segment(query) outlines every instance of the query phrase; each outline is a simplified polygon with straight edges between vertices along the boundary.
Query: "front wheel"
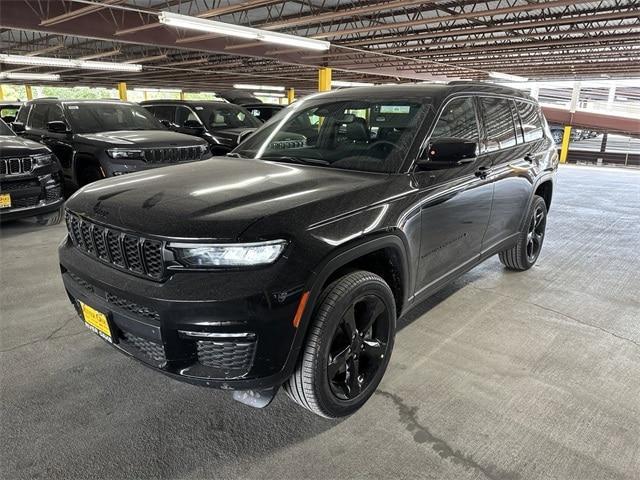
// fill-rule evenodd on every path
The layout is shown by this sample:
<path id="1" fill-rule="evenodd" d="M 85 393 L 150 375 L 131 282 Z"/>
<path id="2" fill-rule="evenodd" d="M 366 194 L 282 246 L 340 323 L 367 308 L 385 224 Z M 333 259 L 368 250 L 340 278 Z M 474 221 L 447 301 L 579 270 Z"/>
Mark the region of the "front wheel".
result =
<path id="1" fill-rule="evenodd" d="M 373 394 L 386 370 L 393 347 L 396 324 L 396 307 L 392 291 L 386 282 L 378 275 L 365 271 L 355 271 L 344 276 L 327 286 L 320 297 L 301 358 L 295 371 L 284 385 L 284 390 L 292 400 L 316 414 L 328 418 L 337 418 L 349 415 L 359 409 Z"/>
<path id="2" fill-rule="evenodd" d="M 546 228 L 547 210 L 545 202 L 543 198 L 535 195 L 528 213 L 525 227 L 518 238 L 516 245 L 509 249 L 499 253 L 499 259 L 506 267 L 513 270 L 522 271 L 529 269 L 534 265 L 541 251 L 543 243 Z"/>

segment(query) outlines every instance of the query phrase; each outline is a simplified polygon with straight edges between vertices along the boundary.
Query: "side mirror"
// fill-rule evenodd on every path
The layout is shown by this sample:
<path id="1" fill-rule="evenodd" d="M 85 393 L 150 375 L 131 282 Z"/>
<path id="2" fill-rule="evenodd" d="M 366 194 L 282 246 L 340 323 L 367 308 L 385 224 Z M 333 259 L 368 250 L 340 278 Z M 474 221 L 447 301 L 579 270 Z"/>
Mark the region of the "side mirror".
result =
<path id="1" fill-rule="evenodd" d="M 48 131 L 55 133 L 68 133 L 69 131 L 67 126 L 65 122 L 61 121 L 52 121 L 47 123 L 47 127 Z"/>
<path id="2" fill-rule="evenodd" d="M 204 127 L 201 123 L 196 120 L 186 120 L 183 125 L 183 128 L 185 128 L 193 130 L 204 131 Z"/>
<path id="3" fill-rule="evenodd" d="M 478 142 L 470 141 L 454 138 L 440 138 L 429 144 L 428 148 L 424 151 L 417 164 L 421 170 L 435 170 L 455 168 L 467 164 L 475 162 L 478 149 Z"/>
<path id="4" fill-rule="evenodd" d="M 11 127 L 15 133 L 22 133 L 26 131 L 26 129 L 24 123 L 20 122 L 13 122 L 11 125 Z"/>

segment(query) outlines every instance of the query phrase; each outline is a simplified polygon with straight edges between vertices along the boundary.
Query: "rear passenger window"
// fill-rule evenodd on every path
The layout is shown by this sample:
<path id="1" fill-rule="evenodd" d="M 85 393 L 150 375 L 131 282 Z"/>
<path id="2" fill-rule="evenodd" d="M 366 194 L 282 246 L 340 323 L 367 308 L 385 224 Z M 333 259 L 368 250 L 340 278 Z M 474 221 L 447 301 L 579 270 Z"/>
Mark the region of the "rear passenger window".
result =
<path id="1" fill-rule="evenodd" d="M 431 136 L 432 140 L 439 138 L 453 138 L 477 142 L 479 137 L 474 105 L 473 99 L 468 97 L 451 100 L 445 107 L 435 127 Z"/>
<path id="2" fill-rule="evenodd" d="M 42 103 L 33 105 L 30 117 L 29 118 L 29 127 L 37 129 L 45 129 L 49 110 L 51 105 Z"/>
<path id="3" fill-rule="evenodd" d="M 516 132 L 511 111 L 511 101 L 507 99 L 490 97 L 482 97 L 479 99 L 481 104 L 486 136 L 485 147 L 489 152 L 514 146 L 516 143 Z"/>
<path id="4" fill-rule="evenodd" d="M 27 122 L 28 114 L 31 107 L 31 105 L 25 105 L 20 108 L 15 121 L 24 124 L 28 123 Z"/>
<path id="5" fill-rule="evenodd" d="M 516 101 L 517 110 L 520 118 L 525 142 L 537 140 L 543 138 L 543 127 L 538 108 L 535 104 L 527 102 Z"/>

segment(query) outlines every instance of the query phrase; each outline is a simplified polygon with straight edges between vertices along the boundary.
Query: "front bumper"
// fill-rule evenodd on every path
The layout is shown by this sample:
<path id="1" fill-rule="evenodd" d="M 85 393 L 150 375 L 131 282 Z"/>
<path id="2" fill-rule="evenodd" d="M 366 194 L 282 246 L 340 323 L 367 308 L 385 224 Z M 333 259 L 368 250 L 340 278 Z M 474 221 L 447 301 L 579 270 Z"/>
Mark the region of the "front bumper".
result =
<path id="1" fill-rule="evenodd" d="M 8 176 L 0 179 L 0 193 L 10 193 L 13 206 L 0 209 L 0 220 L 4 221 L 30 217 L 53 212 L 61 208 L 64 202 L 62 181 L 59 172 L 49 174 L 40 175 Z"/>
<path id="2" fill-rule="evenodd" d="M 67 237 L 59 249 L 63 282 L 72 303 L 80 314 L 79 301 L 107 315 L 112 331 L 114 347 L 153 368 L 186 382 L 224 389 L 264 389 L 279 385 L 288 377 L 295 359 L 290 355 L 296 331 L 292 321 L 303 289 L 295 287 L 286 289 L 271 288 L 270 279 L 283 277 L 271 272 L 253 271 L 249 281 L 246 272 L 177 272 L 163 282 L 136 277 L 95 260 L 74 246 Z"/>

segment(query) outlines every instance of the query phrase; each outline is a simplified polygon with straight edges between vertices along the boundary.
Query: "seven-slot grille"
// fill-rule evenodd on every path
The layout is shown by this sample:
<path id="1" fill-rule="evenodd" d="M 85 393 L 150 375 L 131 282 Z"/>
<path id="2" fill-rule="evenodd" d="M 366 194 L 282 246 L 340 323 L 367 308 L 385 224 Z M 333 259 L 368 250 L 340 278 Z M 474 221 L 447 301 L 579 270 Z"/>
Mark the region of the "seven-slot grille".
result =
<path id="1" fill-rule="evenodd" d="M 76 215 L 66 212 L 66 221 L 69 234 L 74 244 L 86 253 L 121 269 L 126 270 L 158 280 L 162 279 L 164 272 L 163 251 L 162 242 L 124 233 L 114 229 L 95 224 L 83 219 Z"/>
<path id="2" fill-rule="evenodd" d="M 29 156 L 24 158 L 16 158 L 0 159 L 0 175 L 14 175 L 28 173 L 32 170 L 33 165 L 33 161 Z"/>
<path id="3" fill-rule="evenodd" d="M 158 149 L 143 149 L 145 162 L 154 164 L 163 163 L 175 163 L 189 161 L 199 160 L 203 152 L 202 151 L 200 146 L 190 146 L 186 147 L 173 147 Z"/>

